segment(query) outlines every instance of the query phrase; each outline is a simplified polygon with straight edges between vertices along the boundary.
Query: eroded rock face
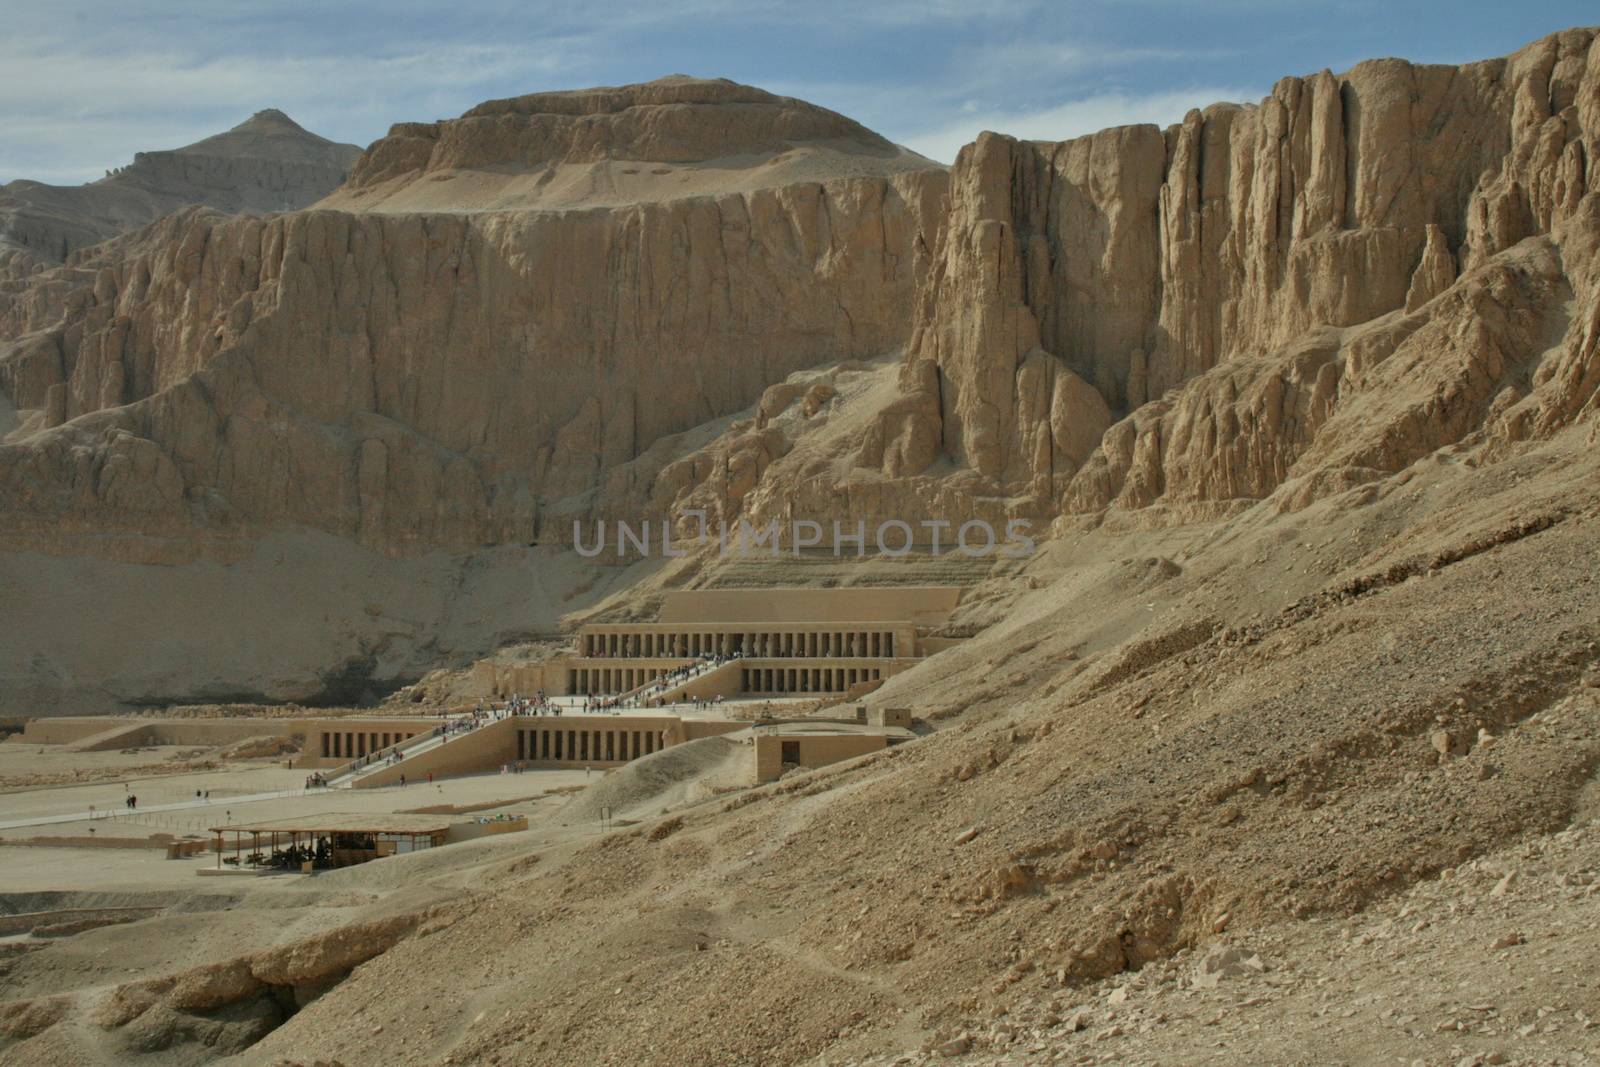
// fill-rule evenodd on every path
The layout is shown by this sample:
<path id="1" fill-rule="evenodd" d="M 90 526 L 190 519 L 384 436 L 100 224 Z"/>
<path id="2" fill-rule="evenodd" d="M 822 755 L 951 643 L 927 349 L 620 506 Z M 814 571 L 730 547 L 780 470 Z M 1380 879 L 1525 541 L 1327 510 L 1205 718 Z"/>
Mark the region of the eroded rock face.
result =
<path id="1" fill-rule="evenodd" d="M 278 1026 L 290 1015 L 345 979 L 358 966 L 383 954 L 431 919 L 434 930 L 453 921 L 425 910 L 330 929 L 319 934 L 238 957 L 202 964 L 177 973 L 123 983 L 82 1004 L 78 1022 L 110 1033 L 114 1047 L 136 1055 L 169 1053 L 179 1056 L 200 1048 L 223 1055 L 241 1052 Z M 0 1037 L 19 1040 L 35 1037 L 71 1016 L 81 1003 L 73 997 L 55 996 L 0 1004 Z"/>
<path id="2" fill-rule="evenodd" d="M 1393 60 L 1363 63 L 1346 74 L 1284 79 L 1257 107 L 1215 106 L 1166 131 L 1133 126 L 1056 144 L 985 135 L 961 152 L 952 174 L 949 219 L 917 325 L 903 397 L 867 435 L 863 452 L 896 477 L 943 456 L 975 475 L 974 491 L 1004 495 L 1052 493 L 1051 507 L 1080 513 L 1163 504 L 1234 506 L 1266 496 L 1295 474 L 1329 488 L 1399 466 L 1490 423 L 1511 435 L 1545 431 L 1593 402 L 1592 348 L 1581 323 L 1593 314 L 1594 185 L 1600 140 L 1600 49 L 1591 30 L 1573 30 L 1538 41 L 1509 58 L 1456 67 L 1424 67 Z M 1311 445 L 1337 409 L 1359 395 L 1369 399 L 1336 425 L 1339 440 Z M 1337 334 L 1409 312 L 1420 316 L 1380 328 L 1350 349 Z M 1372 375 L 1376 350 L 1401 351 L 1409 374 Z M 1575 295 L 1585 315 L 1560 322 L 1563 293 Z M 1124 421 L 1115 424 L 1086 396 L 1085 383 Z M 1546 240 L 1542 252 L 1518 247 L 1534 236 Z M 918 442 L 913 448 L 883 449 L 888 440 Z"/>
<path id="3" fill-rule="evenodd" d="M 1286 507 L 1376 476 L 1479 433 L 1508 443 L 1560 429 L 1594 405 L 1596 131 L 1600 129 L 1600 47 L 1589 29 L 1542 39 L 1511 57 L 1453 68 L 1384 61 L 1282 82 L 1257 106 L 1216 105 L 1167 130 L 1130 126 L 1051 145 L 986 134 L 963 151 L 947 181 L 839 115 L 742 86 L 688 79 L 490 102 L 451 122 L 399 127 L 371 150 L 332 209 L 261 221 L 190 214 L 0 295 L 1 377 L 25 424 L 0 453 L 0 480 L 20 503 L 6 515 L 12 536 L 40 539 L 66 530 L 248 528 L 279 522 L 310 524 L 392 552 L 558 536 L 571 515 L 637 517 L 700 505 L 716 518 L 1050 517 L 1144 508 L 1175 517 L 1221 514 L 1282 491 Z M 579 172 L 605 208 L 486 210 Z M 883 174 L 771 185 L 791 157 L 813 166 L 837 149 Z M 612 202 L 640 168 L 653 160 L 665 169 L 639 203 Z M 402 211 L 434 186 L 465 198 L 456 210 Z M 904 347 L 894 382 L 844 379 Z M 726 160 L 749 158 L 751 172 L 729 178 Z M 725 190 L 674 196 L 704 180 Z"/>
<path id="4" fill-rule="evenodd" d="M 125 527 L 154 533 L 199 526 L 294 522 L 354 537 L 386 550 L 533 540 L 541 502 L 590 491 L 604 470 L 634 458 L 658 439 L 747 405 L 788 373 L 826 360 L 877 355 L 904 346 L 924 257 L 917 248 L 937 219 L 941 171 L 584 212 L 417 216 L 314 211 L 261 220 L 195 212 L 172 217 L 141 237 L 47 276 L 0 311 L 15 340 L 0 354 L 0 383 L 41 432 L 0 449 L 10 532 Z"/>
<path id="5" fill-rule="evenodd" d="M 559 163 L 586 163 L 609 159 L 685 164 L 723 157 L 777 153 L 804 142 L 837 139 L 887 153 L 896 151 L 888 141 L 850 119 L 814 105 L 722 79 L 711 80 L 676 76 L 634 85 L 532 94 L 482 103 L 452 121 L 398 124 L 369 150 L 351 175 L 350 188 L 359 189 L 398 177 L 507 164 L 520 168 Z"/>

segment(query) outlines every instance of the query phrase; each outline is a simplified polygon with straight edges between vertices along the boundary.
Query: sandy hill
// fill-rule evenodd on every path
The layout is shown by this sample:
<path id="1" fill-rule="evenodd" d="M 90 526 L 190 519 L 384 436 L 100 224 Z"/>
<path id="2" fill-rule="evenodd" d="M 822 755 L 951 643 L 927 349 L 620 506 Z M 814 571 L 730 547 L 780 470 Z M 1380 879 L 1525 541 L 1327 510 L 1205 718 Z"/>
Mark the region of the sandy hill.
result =
<path id="1" fill-rule="evenodd" d="M 175 150 L 137 153 L 133 162 L 92 183 L 71 188 L 21 180 L 0 187 L 0 251 L 21 250 L 37 262 L 59 262 L 72 251 L 143 226 L 165 214 L 189 205 L 205 205 L 229 212 L 267 212 L 295 210 L 320 198 L 340 183 L 361 152 L 356 146 L 331 142 L 300 127 L 281 111 L 267 109 L 225 132 Z"/>
<path id="2" fill-rule="evenodd" d="M 535 94 L 484 103 L 451 121 L 399 124 L 369 148 L 353 170 L 349 182 L 320 205 L 362 211 L 413 212 L 585 208 L 738 192 L 847 178 L 941 169 L 939 165 L 893 144 L 850 119 L 814 105 L 722 79 L 708 80 L 678 75 L 643 84 Z"/>

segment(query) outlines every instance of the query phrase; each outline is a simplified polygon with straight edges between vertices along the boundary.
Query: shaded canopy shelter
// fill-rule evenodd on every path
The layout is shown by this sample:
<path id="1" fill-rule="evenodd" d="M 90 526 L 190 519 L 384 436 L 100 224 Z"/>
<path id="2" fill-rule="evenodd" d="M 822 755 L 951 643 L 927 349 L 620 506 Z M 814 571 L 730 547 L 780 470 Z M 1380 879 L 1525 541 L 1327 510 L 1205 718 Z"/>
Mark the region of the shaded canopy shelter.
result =
<path id="1" fill-rule="evenodd" d="M 211 828 L 219 868 L 225 863 L 242 866 L 276 866 L 294 869 L 341 867 L 443 844 L 450 825 L 447 817 L 441 815 L 325 813 L 264 822 L 234 824 Z"/>

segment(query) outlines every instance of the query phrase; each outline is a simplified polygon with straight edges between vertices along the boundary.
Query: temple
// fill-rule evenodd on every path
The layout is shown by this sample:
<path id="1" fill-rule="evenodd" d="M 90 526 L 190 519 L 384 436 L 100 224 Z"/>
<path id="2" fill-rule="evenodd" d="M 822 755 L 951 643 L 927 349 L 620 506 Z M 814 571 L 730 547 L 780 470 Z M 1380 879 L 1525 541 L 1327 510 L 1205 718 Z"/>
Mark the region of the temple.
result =
<path id="1" fill-rule="evenodd" d="M 959 587 L 857 587 L 849 588 L 734 588 L 669 593 L 656 621 L 592 623 L 576 629 L 570 650 L 538 663 L 508 666 L 485 660 L 474 667 L 474 708 L 440 709 L 437 714 L 313 714 L 297 718 L 148 719 L 59 718 L 28 723 L 23 741 L 67 745 L 80 752 L 122 748 L 132 743 L 222 743 L 270 735 L 294 737 L 300 744 L 293 767 L 314 772 L 308 781 L 331 788 L 373 788 L 433 778 L 516 770 L 615 768 L 689 742 L 721 736 L 749 747 L 748 781 L 770 781 L 792 766 L 816 767 L 876 751 L 915 737 L 909 711 L 853 703 L 914 663 L 960 641 L 942 633 L 963 592 Z"/>
<path id="2" fill-rule="evenodd" d="M 959 587 L 860 587 L 842 589 L 774 588 L 694 590 L 669 593 L 656 622 L 591 623 L 576 632 L 574 652 L 542 664 L 504 668 L 485 663 L 484 687 L 495 696 L 542 691 L 548 695 L 588 695 L 631 698 L 659 707 L 686 700 L 835 695 L 846 699 L 862 695 L 929 655 L 956 642 L 936 635 L 960 600 Z"/>

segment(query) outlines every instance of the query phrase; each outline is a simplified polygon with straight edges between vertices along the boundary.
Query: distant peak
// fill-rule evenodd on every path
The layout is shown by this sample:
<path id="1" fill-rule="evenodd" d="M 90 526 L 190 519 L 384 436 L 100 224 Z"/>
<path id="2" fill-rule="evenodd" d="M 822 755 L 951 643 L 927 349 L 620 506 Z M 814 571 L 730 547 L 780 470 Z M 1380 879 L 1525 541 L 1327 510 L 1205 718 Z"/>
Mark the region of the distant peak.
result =
<path id="1" fill-rule="evenodd" d="M 183 154 L 241 158 L 269 158 L 332 161 L 345 166 L 360 155 L 360 149 L 352 145 L 339 145 L 305 129 L 279 109 L 269 108 L 258 111 L 245 121 L 225 131 L 176 150 Z"/>
<path id="2" fill-rule="evenodd" d="M 274 108 L 267 108 L 257 112 L 249 119 L 233 128 L 240 131 L 261 130 L 272 128 L 304 131 L 302 127 L 281 110 Z"/>

